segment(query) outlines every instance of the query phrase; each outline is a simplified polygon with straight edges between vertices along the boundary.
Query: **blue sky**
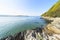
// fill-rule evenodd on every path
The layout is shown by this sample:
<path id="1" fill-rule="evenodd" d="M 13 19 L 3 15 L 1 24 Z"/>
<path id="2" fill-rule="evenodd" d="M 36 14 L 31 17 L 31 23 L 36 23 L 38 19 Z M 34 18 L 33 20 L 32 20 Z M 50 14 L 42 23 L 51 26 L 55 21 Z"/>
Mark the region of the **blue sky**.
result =
<path id="1" fill-rule="evenodd" d="M 24 15 L 35 16 L 39 16 L 43 13 L 47 11 L 48 9 L 52 7 L 52 5 L 56 3 L 58 0 L 0 0 L 0 15 Z"/>

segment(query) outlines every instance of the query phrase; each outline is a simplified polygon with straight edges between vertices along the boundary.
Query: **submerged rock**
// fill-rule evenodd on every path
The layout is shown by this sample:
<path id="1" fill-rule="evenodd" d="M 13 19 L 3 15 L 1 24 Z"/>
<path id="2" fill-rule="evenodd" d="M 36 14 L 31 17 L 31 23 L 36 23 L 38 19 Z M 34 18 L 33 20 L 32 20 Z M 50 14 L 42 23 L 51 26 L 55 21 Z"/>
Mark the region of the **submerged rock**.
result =
<path id="1" fill-rule="evenodd" d="M 40 28 L 35 28 L 37 29 L 27 30 L 23 32 L 18 33 L 16 36 L 11 36 L 11 35 L 5 38 L 1 39 L 2 40 L 42 40 L 42 29 Z"/>

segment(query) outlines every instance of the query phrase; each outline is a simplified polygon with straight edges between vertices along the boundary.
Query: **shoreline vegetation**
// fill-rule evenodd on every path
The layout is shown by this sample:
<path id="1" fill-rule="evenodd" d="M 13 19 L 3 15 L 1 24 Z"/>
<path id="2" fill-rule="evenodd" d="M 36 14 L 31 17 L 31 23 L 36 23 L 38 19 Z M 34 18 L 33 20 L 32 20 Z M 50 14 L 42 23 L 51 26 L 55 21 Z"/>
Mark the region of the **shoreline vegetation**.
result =
<path id="1" fill-rule="evenodd" d="M 48 17 L 55 17 L 53 18 L 58 17 L 60 17 L 60 0 L 56 2 L 48 11 L 41 15 L 41 16 Z"/>
<path id="2" fill-rule="evenodd" d="M 36 29 L 26 30 L 22 32 L 20 32 L 15 36 L 14 37 L 11 35 L 3 39 L 0 40 L 60 40 L 60 0 L 57 2 L 57 3 L 52 6 L 52 8 L 51 8 L 46 12 L 43 14 L 42 13 L 42 18 L 45 19 L 46 23 L 47 21 L 47 24 L 44 28 L 40 27 L 34 28 Z"/>
<path id="3" fill-rule="evenodd" d="M 45 39 L 43 38 L 45 40 L 60 40 L 60 0 L 58 2 L 51 7 L 48 11 L 41 15 L 48 23 L 46 27 L 44 28 L 44 32 L 46 36 L 45 35 Z"/>

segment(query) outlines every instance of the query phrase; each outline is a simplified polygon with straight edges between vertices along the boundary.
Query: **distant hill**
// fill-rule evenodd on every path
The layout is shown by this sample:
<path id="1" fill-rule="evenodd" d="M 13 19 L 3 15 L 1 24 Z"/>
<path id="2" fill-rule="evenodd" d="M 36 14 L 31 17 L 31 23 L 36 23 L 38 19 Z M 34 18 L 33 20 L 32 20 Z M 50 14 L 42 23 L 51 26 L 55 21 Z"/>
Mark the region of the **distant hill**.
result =
<path id="1" fill-rule="evenodd" d="M 42 16 L 47 17 L 60 17 L 60 1 L 59 1 L 51 7 L 48 11 L 43 14 L 42 15 Z"/>
<path id="2" fill-rule="evenodd" d="M 0 17 L 29 17 L 26 15 L 0 15 Z"/>

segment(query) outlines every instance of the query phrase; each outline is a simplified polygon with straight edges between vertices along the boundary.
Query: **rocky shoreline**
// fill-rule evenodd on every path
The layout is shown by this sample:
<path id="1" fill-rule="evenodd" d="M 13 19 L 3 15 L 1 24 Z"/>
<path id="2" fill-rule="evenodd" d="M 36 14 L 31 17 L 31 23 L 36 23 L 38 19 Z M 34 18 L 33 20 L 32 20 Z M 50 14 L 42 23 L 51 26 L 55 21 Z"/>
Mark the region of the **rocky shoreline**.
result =
<path id="1" fill-rule="evenodd" d="M 60 40 L 60 18 L 51 18 L 47 20 L 53 19 L 52 20 L 54 21 L 50 23 L 44 28 L 44 30 L 45 35 L 47 34 L 47 36 L 48 40 Z M 47 40 L 46 37 L 45 38 L 44 40 L 46 39 Z M 45 19 L 46 19 L 46 18 L 45 17 Z M 44 37 L 43 36 L 43 38 L 44 38 Z"/>
<path id="2" fill-rule="evenodd" d="M 13 37 L 12 35 L 11 37 L 11 35 L 5 38 L 1 39 L 0 40 L 42 40 L 42 29 L 44 28 L 35 28 L 37 29 L 27 30 L 26 30 L 23 32 L 18 33 L 17 35 Z"/>
<path id="3" fill-rule="evenodd" d="M 50 19 L 53 19 L 51 18 L 46 20 L 49 20 L 46 22 L 50 21 L 49 22 L 46 27 L 42 28 L 40 27 L 30 30 L 26 30 L 23 32 L 18 33 L 17 35 L 13 37 L 12 35 L 11 37 L 11 35 L 3 39 L 0 40 L 60 40 L 60 18 L 55 18 L 51 21 Z M 46 19 L 46 18 L 45 17 L 45 19 Z"/>

